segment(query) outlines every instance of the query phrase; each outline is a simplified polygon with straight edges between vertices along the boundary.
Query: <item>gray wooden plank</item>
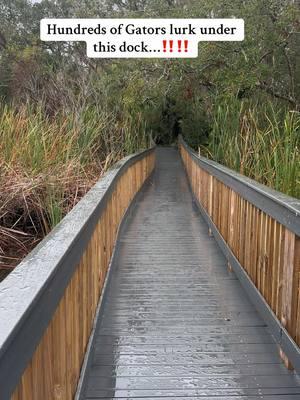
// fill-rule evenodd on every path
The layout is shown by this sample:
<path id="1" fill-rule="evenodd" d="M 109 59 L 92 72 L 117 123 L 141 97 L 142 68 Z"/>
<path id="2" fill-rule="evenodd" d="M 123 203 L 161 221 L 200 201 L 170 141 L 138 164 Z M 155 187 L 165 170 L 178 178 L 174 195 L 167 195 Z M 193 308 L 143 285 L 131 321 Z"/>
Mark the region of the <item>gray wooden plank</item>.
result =
<path id="1" fill-rule="evenodd" d="M 136 336 L 121 336 L 105 335 L 99 334 L 97 335 L 95 345 L 99 344 L 106 345 L 136 345 L 138 346 L 143 344 L 146 345 L 174 345 L 178 344 L 183 345 L 197 346 L 212 343 L 216 345 L 219 344 L 233 344 L 246 343 L 250 344 L 269 343 L 275 343 L 274 338 L 267 333 L 264 328 L 261 332 L 254 334 L 247 333 L 238 335 L 181 335 L 177 336 L 173 335 L 158 336 L 154 335 L 142 336 L 134 335 Z"/>
<path id="2" fill-rule="evenodd" d="M 89 383 L 87 393 L 91 395 L 104 389 L 129 390 L 183 390 L 188 388 L 193 389 L 206 390 L 231 389 L 281 389 L 285 388 L 289 389 L 295 385 L 294 377 L 287 375 L 281 375 L 251 376 L 244 375 L 240 376 L 223 376 L 187 377 L 163 377 L 152 376 L 148 377 L 104 377 L 92 376 Z"/>
<path id="3" fill-rule="evenodd" d="M 300 395 L 300 390 L 296 388 L 277 388 L 253 388 L 219 389 L 214 388 L 212 389 L 189 388 L 179 389 L 154 389 L 126 390 L 110 389 L 96 390 L 87 394 L 87 399 L 91 398 L 116 397 L 122 397 L 127 399 L 139 397 L 163 397 L 167 398 L 172 397 L 183 397 L 187 398 L 192 397 L 200 398 L 205 397 L 210 397 L 214 399 L 224 398 L 226 399 L 230 396 L 244 396 L 244 400 L 252 397 L 250 396 L 264 396 L 277 395 L 277 400 L 281 400 L 283 395 L 293 394 L 298 396 L 298 400 Z"/>
<path id="4" fill-rule="evenodd" d="M 201 366 L 192 364 L 185 365 L 177 364 L 171 364 L 169 365 L 157 365 L 154 367 L 147 365 L 114 365 L 114 368 L 106 365 L 98 366 L 94 366 L 90 372 L 90 376 L 101 377 L 157 377 L 175 377 L 179 378 L 184 377 L 193 377 L 236 376 L 245 376 L 291 375 L 290 371 L 281 364 L 262 364 L 238 365 L 238 369 L 236 365 L 205 365 Z"/>
<path id="5" fill-rule="evenodd" d="M 218 396 L 218 400 L 243 400 L 247 399 L 252 400 L 280 400 L 278 399 L 287 400 L 299 400 L 299 394 L 281 394 L 280 397 L 277 395 L 269 395 L 249 396 L 245 395 L 239 396 L 229 396 L 225 394 L 224 396 L 220 395 Z M 185 400 L 191 398 L 201 400 L 210 400 L 213 398 L 210 396 L 200 396 L 202 397 L 194 396 L 177 397 L 168 396 L 167 399 L 170 400 Z M 166 397 L 150 397 L 134 397 L 135 400 L 166 400 Z M 111 400 L 115 399 L 124 400 L 124 397 L 117 397 L 101 397 L 102 400 Z M 94 400 L 99 399 L 99 397 L 87 397 L 88 400 Z M 125 399 L 129 399 L 126 396 Z"/>

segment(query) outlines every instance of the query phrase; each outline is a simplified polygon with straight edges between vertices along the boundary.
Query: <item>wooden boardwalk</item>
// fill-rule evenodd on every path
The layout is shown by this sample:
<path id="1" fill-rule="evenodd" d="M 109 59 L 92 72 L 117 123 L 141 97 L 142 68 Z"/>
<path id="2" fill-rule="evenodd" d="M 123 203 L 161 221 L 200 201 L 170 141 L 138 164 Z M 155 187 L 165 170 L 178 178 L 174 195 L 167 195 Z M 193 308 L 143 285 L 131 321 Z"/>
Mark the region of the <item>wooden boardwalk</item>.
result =
<path id="1" fill-rule="evenodd" d="M 192 203 L 192 197 L 177 149 L 159 148 L 157 152 L 157 162 L 155 174 L 140 196 L 134 210 L 121 234 L 104 301 L 102 305 L 90 355 L 90 362 L 85 374 L 81 399 L 175 399 L 218 399 L 237 400 L 241 399 L 292 400 L 300 399 L 300 379 L 284 367 L 278 355 L 277 345 L 268 331 L 267 327 L 248 299 L 235 275 L 227 270 L 226 262 L 213 237 L 209 237 L 207 226 Z"/>

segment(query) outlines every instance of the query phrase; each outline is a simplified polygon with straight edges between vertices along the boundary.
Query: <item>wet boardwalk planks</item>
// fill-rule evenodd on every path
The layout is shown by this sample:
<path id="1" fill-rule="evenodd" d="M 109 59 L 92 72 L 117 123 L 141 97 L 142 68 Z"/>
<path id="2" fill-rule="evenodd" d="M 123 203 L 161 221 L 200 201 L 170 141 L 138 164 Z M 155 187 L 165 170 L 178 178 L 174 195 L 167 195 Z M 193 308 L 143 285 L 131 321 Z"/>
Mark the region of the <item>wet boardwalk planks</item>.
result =
<path id="1" fill-rule="evenodd" d="M 294 374 L 285 369 L 278 356 L 277 346 L 263 322 L 247 298 L 235 276 L 227 271 L 226 261 L 213 238 L 209 237 L 207 226 L 192 205 L 192 198 L 179 156 L 175 149 L 157 149 L 157 169 L 151 182 L 144 191 L 121 237 L 119 251 L 115 259 L 105 301 L 102 307 L 101 316 L 95 335 L 90 366 L 87 370 L 85 390 L 81 399 L 142 399 L 147 400 L 178 399 L 218 399 L 237 400 L 241 399 L 292 400 L 300 399 L 300 381 Z"/>

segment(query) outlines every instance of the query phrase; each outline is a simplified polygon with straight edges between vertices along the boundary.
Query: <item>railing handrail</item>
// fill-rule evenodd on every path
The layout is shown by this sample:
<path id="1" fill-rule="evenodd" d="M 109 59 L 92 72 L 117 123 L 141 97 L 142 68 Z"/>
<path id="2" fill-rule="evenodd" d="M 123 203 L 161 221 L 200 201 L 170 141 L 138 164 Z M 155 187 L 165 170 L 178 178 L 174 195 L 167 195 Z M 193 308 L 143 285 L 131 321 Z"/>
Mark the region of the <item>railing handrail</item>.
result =
<path id="1" fill-rule="evenodd" d="M 117 163 L 105 174 L 101 178 L 63 219 L 19 265 L 0 284 L 0 385 L 8 393 L 15 387 L 24 369 L 30 360 L 44 332 L 52 318 L 60 300 L 79 262 L 81 257 L 113 189 L 121 176 L 133 164 L 153 151 L 155 147 L 127 156 Z M 26 347 L 24 347 L 24 339 L 26 339 Z"/>
<path id="2" fill-rule="evenodd" d="M 198 154 L 186 143 L 181 135 L 179 137 L 179 141 L 194 159 L 202 168 L 239 194 L 251 203 L 272 217 L 300 237 L 300 201 L 297 199 L 275 190 L 241 174 L 231 169 Z"/>

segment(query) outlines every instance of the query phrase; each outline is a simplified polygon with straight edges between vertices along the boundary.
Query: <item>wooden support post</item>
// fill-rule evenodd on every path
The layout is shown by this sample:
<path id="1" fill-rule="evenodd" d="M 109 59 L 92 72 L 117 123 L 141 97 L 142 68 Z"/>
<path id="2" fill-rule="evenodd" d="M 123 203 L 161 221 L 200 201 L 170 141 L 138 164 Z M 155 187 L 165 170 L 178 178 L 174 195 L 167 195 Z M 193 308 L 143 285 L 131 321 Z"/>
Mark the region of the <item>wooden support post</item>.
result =
<path id="1" fill-rule="evenodd" d="M 213 177 L 211 174 L 209 177 L 209 186 L 208 191 L 209 195 L 208 198 L 208 213 L 212 220 L 213 220 L 212 216 L 213 204 Z M 208 232 L 209 236 L 213 236 L 211 228 L 209 228 Z"/>
<path id="2" fill-rule="evenodd" d="M 295 234 L 286 229 L 285 231 L 284 240 L 283 266 L 282 289 L 281 318 L 282 325 L 286 328 L 290 335 L 294 338 L 297 336 L 295 331 L 297 318 L 298 294 L 299 259 L 298 255 L 299 251 L 299 238 L 296 238 Z M 294 369 L 290 361 L 280 348 L 280 354 L 287 368 Z"/>

